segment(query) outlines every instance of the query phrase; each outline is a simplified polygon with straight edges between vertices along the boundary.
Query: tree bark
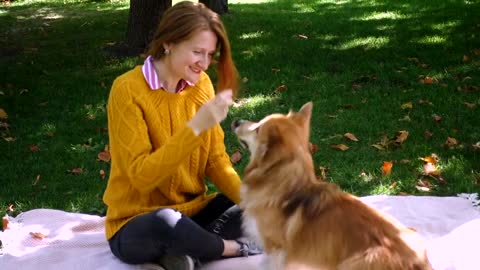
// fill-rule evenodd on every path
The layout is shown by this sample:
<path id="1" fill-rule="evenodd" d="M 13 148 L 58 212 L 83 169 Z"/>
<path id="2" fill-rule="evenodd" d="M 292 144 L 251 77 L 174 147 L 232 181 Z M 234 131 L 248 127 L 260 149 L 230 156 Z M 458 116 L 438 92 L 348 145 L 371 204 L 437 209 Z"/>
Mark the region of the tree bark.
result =
<path id="1" fill-rule="evenodd" d="M 224 15 L 222 14 L 228 13 L 228 0 L 200 0 L 198 1 L 204 4 L 219 15 Z"/>
<path id="2" fill-rule="evenodd" d="M 165 10 L 172 6 L 172 0 L 130 0 L 130 5 L 126 36 L 126 43 L 129 47 L 134 49 L 136 48 L 144 50 L 149 43 L 158 25 L 159 21 Z"/>

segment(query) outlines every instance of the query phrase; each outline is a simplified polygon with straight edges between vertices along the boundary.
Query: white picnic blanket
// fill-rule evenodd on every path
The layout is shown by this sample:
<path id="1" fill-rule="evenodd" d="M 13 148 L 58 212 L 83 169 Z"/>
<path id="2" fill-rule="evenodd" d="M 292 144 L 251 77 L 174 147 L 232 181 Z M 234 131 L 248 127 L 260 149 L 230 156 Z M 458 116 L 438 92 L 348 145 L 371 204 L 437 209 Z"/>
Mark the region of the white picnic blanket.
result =
<path id="1" fill-rule="evenodd" d="M 68 269 L 144 270 L 161 268 L 152 264 L 135 266 L 124 264 L 114 257 L 110 251 L 104 235 L 104 217 L 49 209 L 35 209 L 21 214 L 14 218 L 9 217 L 9 229 L 0 233 L 0 239 L 3 243 L 3 248 L 0 252 L 0 270 Z M 416 229 L 426 239 L 428 255 L 433 265 L 435 270 L 480 270 L 480 257 L 478 253 L 478 246 L 480 242 L 480 213 L 477 194 L 461 194 L 457 197 L 403 196 L 384 196 L 380 195 L 361 197 L 362 201 L 391 214 L 408 226 Z M 263 255 L 259 255 L 246 258 L 237 258 L 220 260 L 203 265 L 199 270 L 257 270 Z M 30 233 L 41 233 L 47 237 L 43 239 L 34 238 Z"/>

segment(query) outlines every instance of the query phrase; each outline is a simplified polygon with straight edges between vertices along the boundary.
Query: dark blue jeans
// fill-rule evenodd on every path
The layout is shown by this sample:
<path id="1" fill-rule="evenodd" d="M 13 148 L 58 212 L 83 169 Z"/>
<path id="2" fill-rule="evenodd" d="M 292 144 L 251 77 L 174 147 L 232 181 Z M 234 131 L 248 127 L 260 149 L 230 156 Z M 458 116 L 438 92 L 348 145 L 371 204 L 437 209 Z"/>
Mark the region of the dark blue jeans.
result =
<path id="1" fill-rule="evenodd" d="M 224 249 L 223 239 L 237 239 L 243 235 L 241 228 L 241 210 L 224 195 L 219 194 L 201 211 L 196 215 L 190 218 L 173 209 L 163 208 L 136 217 L 123 226 L 109 241 L 110 248 L 113 254 L 125 263 L 136 264 L 155 262 L 164 254 L 179 255 L 189 255 L 202 261 L 206 261 L 220 258 Z"/>

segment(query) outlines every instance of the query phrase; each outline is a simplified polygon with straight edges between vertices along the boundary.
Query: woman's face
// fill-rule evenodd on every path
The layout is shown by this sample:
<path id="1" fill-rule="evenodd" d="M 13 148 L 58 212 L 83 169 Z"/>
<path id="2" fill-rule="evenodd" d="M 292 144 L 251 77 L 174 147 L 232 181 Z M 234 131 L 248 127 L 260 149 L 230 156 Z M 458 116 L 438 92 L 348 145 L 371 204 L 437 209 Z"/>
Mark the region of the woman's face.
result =
<path id="1" fill-rule="evenodd" d="M 167 58 L 166 56 L 167 62 L 170 66 L 170 69 L 173 75 L 195 84 L 199 80 L 201 72 L 207 70 L 212 60 L 212 58 L 216 50 L 217 40 L 217 36 L 212 31 L 206 30 L 203 30 L 194 32 L 190 38 L 177 44 L 166 45 L 165 48 L 171 50 Z"/>

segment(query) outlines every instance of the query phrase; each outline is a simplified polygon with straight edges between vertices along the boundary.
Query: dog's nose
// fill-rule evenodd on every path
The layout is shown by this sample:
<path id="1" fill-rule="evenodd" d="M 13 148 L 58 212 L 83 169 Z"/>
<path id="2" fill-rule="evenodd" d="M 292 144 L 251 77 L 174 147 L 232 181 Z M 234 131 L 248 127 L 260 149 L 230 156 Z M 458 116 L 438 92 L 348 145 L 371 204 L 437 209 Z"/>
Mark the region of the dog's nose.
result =
<path id="1" fill-rule="evenodd" d="M 244 120 L 238 119 L 237 119 L 233 121 L 231 125 L 232 130 L 234 130 L 242 124 L 243 121 L 244 123 Z"/>

